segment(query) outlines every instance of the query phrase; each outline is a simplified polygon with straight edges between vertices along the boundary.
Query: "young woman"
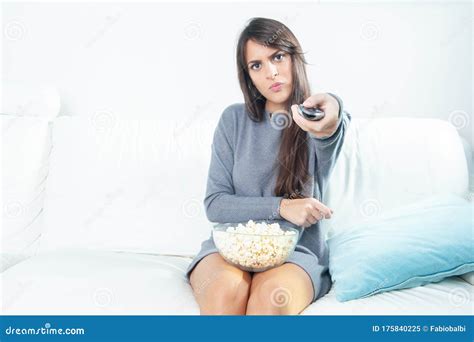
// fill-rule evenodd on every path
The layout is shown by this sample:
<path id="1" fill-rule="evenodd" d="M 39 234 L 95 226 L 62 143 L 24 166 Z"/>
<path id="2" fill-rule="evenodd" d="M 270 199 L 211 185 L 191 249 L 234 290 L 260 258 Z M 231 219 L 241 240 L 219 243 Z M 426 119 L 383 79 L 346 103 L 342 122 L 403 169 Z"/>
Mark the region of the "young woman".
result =
<path id="1" fill-rule="evenodd" d="M 277 21 L 264 18 L 253 18 L 241 33 L 237 47 L 237 65 L 240 84 L 246 104 L 235 104 L 226 108 L 221 116 L 214 134 L 206 194 L 204 203 L 208 219 L 213 222 L 246 222 L 250 220 L 285 220 L 299 230 L 302 235 L 294 252 L 284 264 L 263 272 L 249 273 L 227 263 L 220 255 L 211 237 L 202 243 L 201 250 L 189 265 L 186 275 L 191 284 L 202 314 L 297 314 L 330 290 L 331 282 L 328 266 L 328 251 L 319 227 L 319 221 L 324 218 L 329 219 L 333 211 L 321 202 L 328 178 L 343 144 L 345 132 L 352 118 L 343 110 L 341 100 L 335 95 L 323 93 L 311 95 L 305 68 L 305 59 L 298 40 L 286 26 Z M 308 121 L 297 113 L 296 104 L 302 104 L 306 107 L 318 107 L 326 113 L 321 121 Z"/>

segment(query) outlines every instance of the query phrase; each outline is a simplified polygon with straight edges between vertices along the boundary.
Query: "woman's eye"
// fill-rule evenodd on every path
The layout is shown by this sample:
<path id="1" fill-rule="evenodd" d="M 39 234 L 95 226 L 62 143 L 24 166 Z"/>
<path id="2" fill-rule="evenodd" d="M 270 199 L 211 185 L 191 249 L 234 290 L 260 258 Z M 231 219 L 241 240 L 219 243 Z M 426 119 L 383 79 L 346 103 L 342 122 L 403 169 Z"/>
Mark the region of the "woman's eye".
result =
<path id="1" fill-rule="evenodd" d="M 261 65 L 258 63 L 253 64 L 251 65 L 251 69 L 256 70 L 260 69 Z"/>
<path id="2" fill-rule="evenodd" d="M 284 54 L 282 53 L 278 53 L 278 54 L 274 56 L 274 59 L 277 61 L 282 61 L 284 57 Z"/>

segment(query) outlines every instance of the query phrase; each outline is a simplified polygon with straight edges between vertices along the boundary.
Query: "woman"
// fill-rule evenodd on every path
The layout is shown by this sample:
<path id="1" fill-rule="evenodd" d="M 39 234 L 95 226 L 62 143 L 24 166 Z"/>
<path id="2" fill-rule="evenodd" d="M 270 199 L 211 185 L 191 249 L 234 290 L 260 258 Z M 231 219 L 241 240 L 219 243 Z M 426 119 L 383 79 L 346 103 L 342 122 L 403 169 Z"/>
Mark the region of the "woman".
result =
<path id="1" fill-rule="evenodd" d="M 220 255 L 211 237 L 202 243 L 201 250 L 189 265 L 186 275 L 191 284 L 202 314 L 248 315 L 253 314 L 297 314 L 330 290 L 331 282 L 328 266 L 328 251 L 318 223 L 323 218 L 330 219 L 333 211 L 320 202 L 331 171 L 342 146 L 345 132 L 351 119 L 351 115 L 343 111 L 341 102 L 337 96 L 323 93 L 311 95 L 305 69 L 305 60 L 299 43 L 291 31 L 279 21 L 263 18 L 253 18 L 241 33 L 237 47 L 237 63 L 239 80 L 246 104 L 234 104 L 225 109 L 215 130 L 205 199 L 204 203 L 208 219 L 213 222 L 246 222 L 250 220 L 285 220 L 299 230 L 302 235 L 293 253 L 283 265 L 256 274 L 243 271 L 226 262 Z M 302 104 L 306 107 L 318 107 L 326 113 L 321 121 L 308 121 L 297 113 L 296 104 Z"/>

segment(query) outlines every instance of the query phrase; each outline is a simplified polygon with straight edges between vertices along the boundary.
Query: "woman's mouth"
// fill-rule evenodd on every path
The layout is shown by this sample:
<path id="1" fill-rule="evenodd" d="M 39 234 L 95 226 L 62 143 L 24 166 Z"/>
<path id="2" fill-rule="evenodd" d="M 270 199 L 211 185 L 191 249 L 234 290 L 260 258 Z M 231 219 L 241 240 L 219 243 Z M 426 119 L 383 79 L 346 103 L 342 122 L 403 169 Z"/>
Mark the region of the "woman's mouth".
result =
<path id="1" fill-rule="evenodd" d="M 275 82 L 277 83 L 272 84 L 269 89 L 273 91 L 274 92 L 278 92 L 282 89 L 283 85 L 283 83 L 279 82 Z"/>

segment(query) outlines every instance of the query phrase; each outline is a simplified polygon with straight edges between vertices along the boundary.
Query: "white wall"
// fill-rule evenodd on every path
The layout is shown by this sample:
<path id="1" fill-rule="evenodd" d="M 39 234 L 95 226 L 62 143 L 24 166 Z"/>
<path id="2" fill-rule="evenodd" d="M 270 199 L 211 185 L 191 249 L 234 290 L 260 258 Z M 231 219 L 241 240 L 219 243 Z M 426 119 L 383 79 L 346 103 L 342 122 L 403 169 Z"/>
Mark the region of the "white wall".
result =
<path id="1" fill-rule="evenodd" d="M 333 91 L 345 99 L 346 109 L 356 117 L 408 116 L 448 118 L 459 127 L 459 131 L 473 146 L 472 121 L 472 2 L 457 3 L 445 2 L 372 2 L 368 3 L 319 1 L 310 3 L 285 3 L 279 2 L 223 4 L 219 3 L 114 3 L 108 2 L 86 3 L 2 3 L 2 78 L 7 79 L 53 83 L 61 90 L 63 115 L 90 115 L 105 121 L 118 116 L 157 116 L 164 117 L 183 115 L 182 131 L 201 124 L 212 130 L 223 108 L 229 104 L 243 101 L 238 85 L 234 58 L 236 39 L 246 20 L 257 15 L 282 20 L 298 37 L 310 63 L 308 70 L 314 91 Z"/>

